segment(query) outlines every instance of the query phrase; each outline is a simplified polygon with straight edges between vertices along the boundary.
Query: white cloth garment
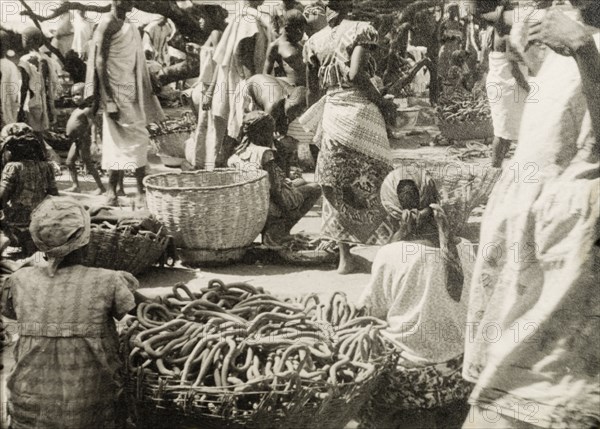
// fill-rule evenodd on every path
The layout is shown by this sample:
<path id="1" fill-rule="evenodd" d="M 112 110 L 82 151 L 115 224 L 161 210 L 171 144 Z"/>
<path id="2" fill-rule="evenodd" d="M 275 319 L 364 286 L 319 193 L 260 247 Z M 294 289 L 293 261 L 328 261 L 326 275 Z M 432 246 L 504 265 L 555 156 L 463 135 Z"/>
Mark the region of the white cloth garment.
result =
<path id="1" fill-rule="evenodd" d="M 596 140 L 578 66 L 574 58 L 549 52 L 535 80 L 538 90 L 535 102 L 526 104 L 517 148 L 507 175 L 503 175 L 491 194 L 482 222 L 479 254 L 474 268 L 469 314 L 470 334 L 465 346 L 464 378 L 477 383 L 469 402 L 480 407 L 489 406 L 494 413 L 530 422 L 545 428 L 593 427 L 576 420 L 586 417 L 600 419 L 599 363 L 600 345 L 598 323 L 600 311 L 600 296 L 598 292 L 597 269 L 600 258 L 598 247 L 599 191 L 599 159 L 593 150 Z M 600 47 L 600 33 L 594 35 L 596 45 Z"/>
<path id="2" fill-rule="evenodd" d="M 59 71 L 57 63 L 44 53 L 38 52 L 31 52 L 21 57 L 19 67 L 23 68 L 29 77 L 29 90 L 24 104 L 24 108 L 27 118 L 27 123 L 36 131 L 44 131 L 50 128 L 50 114 L 54 112 L 54 102 L 60 94 L 61 87 L 59 77 Z M 49 85 L 47 85 L 42 73 L 42 66 L 45 62 L 47 66 L 49 75 L 48 80 Z"/>
<path id="3" fill-rule="evenodd" d="M 255 41 L 254 64 L 259 66 L 257 72 L 260 72 L 265 61 L 269 40 L 269 23 L 264 21 L 267 17 L 253 8 L 244 8 L 244 15 L 232 21 L 227 27 L 215 50 L 213 58 L 216 65 L 217 81 L 213 99 L 212 110 L 214 116 L 227 120 L 227 134 L 233 138 L 237 138 L 241 128 L 243 117 L 244 80 L 242 74 L 242 68 L 238 61 L 237 52 L 239 44 L 242 40 L 254 37 Z M 216 143 L 220 145 L 221 141 Z"/>
<path id="4" fill-rule="evenodd" d="M 105 111 L 103 115 L 103 135 L 102 168 L 109 170 L 123 170 L 136 169 L 147 165 L 147 156 L 149 145 L 149 133 L 145 126 L 150 123 L 164 120 L 164 115 L 156 97 L 153 95 L 143 53 L 141 40 L 138 30 L 133 24 L 125 22 L 122 27 L 112 38 L 108 55 L 107 68 L 109 79 L 115 102 L 118 106 L 120 117 L 118 121 L 113 120 Z M 103 88 L 100 89 L 106 99 Z"/>
<path id="5" fill-rule="evenodd" d="M 421 69 L 417 74 L 413 80 L 411 84 L 411 89 L 417 94 L 421 94 L 427 91 L 430 81 L 430 75 L 428 69 Z M 417 63 L 422 60 L 427 54 L 427 48 L 420 46 L 412 46 L 408 45 L 407 52 L 413 55 Z"/>
<path id="6" fill-rule="evenodd" d="M 387 320 L 390 326 L 382 333 L 402 351 L 404 358 L 416 364 L 424 365 L 444 362 L 462 355 L 464 348 L 465 326 L 472 268 L 475 258 L 472 244 L 463 238 L 457 247 L 464 275 L 464 285 L 460 301 L 456 302 L 451 298 L 446 289 L 445 263 L 439 249 L 415 242 L 401 241 L 383 246 L 377 254 L 372 269 L 371 280 L 360 299 L 358 304 L 368 306 L 373 316 Z"/>
<path id="7" fill-rule="evenodd" d="M 0 84 L 0 98 L 2 113 L 2 120 L 0 126 L 3 127 L 8 124 L 17 122 L 17 118 L 20 107 L 21 75 L 17 66 L 10 60 L 3 58 L 0 61 L 0 70 L 2 77 Z"/>
<path id="8" fill-rule="evenodd" d="M 93 35 L 94 23 L 88 20 L 79 13 L 75 13 L 73 21 L 73 38 L 72 49 L 78 54 L 80 58 L 86 58 L 88 51 L 88 45 Z"/>
<path id="9" fill-rule="evenodd" d="M 489 71 L 487 76 L 486 85 L 487 94 L 490 106 L 495 136 L 508 140 L 517 141 L 523 112 L 528 95 L 524 89 L 518 85 L 511 71 L 511 62 L 507 53 L 501 52 L 490 52 L 489 57 Z M 527 68 L 524 64 L 519 64 L 522 73 L 526 78 L 528 72 Z"/>
<path id="10" fill-rule="evenodd" d="M 144 30 L 144 35 L 143 39 L 144 45 L 144 50 L 149 50 L 154 53 L 154 59 L 164 66 L 169 65 L 170 60 L 168 43 L 175 34 L 175 31 L 169 20 L 161 26 L 162 17 L 161 20 L 149 23 Z"/>

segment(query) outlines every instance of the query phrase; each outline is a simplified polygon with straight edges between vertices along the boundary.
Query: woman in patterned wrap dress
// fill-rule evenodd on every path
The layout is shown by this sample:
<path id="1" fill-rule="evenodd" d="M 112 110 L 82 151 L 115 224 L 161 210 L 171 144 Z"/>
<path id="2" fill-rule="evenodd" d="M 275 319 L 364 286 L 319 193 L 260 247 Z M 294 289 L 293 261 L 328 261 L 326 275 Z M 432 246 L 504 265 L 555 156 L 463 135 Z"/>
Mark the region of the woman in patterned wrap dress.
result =
<path id="1" fill-rule="evenodd" d="M 309 91 L 308 102 L 313 105 L 300 120 L 306 129 L 316 131 L 317 135 L 315 139 L 322 147 L 317 163 L 317 181 L 322 187 L 324 196 L 322 236 L 339 242 L 340 252 L 339 274 L 351 273 L 354 265 L 349 250 L 349 243 L 368 244 L 386 244 L 393 230 L 380 201 L 379 192 L 382 181 L 392 169 L 391 154 L 383 112 L 390 112 L 390 105 L 371 83 L 374 69 L 369 52 L 377 46 L 378 34 L 369 23 L 345 19 L 351 8 L 351 2 L 338 0 L 327 2 L 327 14 L 329 25 L 311 37 L 305 45 L 304 55 L 307 66 Z M 327 93 L 314 105 L 322 90 Z"/>
<path id="2" fill-rule="evenodd" d="M 12 429 L 42 429 L 123 428 L 125 421 L 122 372 L 122 364 L 118 352 L 118 340 L 115 322 L 135 307 L 133 291 L 139 284 L 129 273 L 81 266 L 77 264 L 78 249 L 86 245 L 90 236 L 90 219 L 86 210 L 75 201 L 64 197 L 49 197 L 33 211 L 30 229 L 32 237 L 37 247 L 47 255 L 49 267 L 23 267 L 7 279 L 2 290 L 2 315 L 17 320 L 19 338 L 14 348 L 15 365 L 7 380 L 8 406 Z"/>

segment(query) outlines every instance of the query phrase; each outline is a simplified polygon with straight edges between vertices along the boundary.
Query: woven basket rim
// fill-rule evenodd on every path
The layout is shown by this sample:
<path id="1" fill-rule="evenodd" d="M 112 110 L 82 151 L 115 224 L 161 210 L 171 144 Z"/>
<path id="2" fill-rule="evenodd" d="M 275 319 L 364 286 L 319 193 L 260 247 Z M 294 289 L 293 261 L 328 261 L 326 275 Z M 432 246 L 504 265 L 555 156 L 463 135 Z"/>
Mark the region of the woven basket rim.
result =
<path id="1" fill-rule="evenodd" d="M 451 126 L 459 127 L 460 126 L 468 126 L 474 124 L 492 124 L 492 120 L 491 118 L 483 120 L 472 121 L 464 122 L 449 122 L 444 120 L 440 118 L 438 118 L 439 120 L 438 125 Z"/>
<path id="2" fill-rule="evenodd" d="M 160 386 L 163 392 L 197 394 L 207 394 L 224 395 L 232 397 L 238 397 L 269 394 L 292 394 L 297 393 L 293 390 L 260 390 L 255 388 L 247 391 L 236 391 L 232 389 L 235 387 L 251 386 L 257 383 L 248 382 L 238 385 L 226 387 L 208 386 L 199 385 L 193 386 L 189 384 L 185 385 L 179 385 L 180 381 L 176 379 L 172 376 L 145 372 L 139 373 L 137 368 L 128 371 L 128 376 L 129 380 L 137 382 L 141 376 L 141 382 L 147 385 L 150 384 L 157 388 Z M 344 382 L 333 384 L 323 380 L 307 380 L 299 378 L 295 379 L 297 386 L 309 391 L 320 392 L 325 389 L 329 390 L 333 389 L 342 390 L 355 388 L 364 386 L 375 380 L 384 367 L 384 362 L 388 361 L 389 357 L 387 353 L 379 359 L 369 362 L 376 366 L 375 372 L 361 381 Z M 288 383 L 279 383 L 276 387 L 284 387 Z M 147 380 L 149 376 L 152 380 Z"/>
<path id="3" fill-rule="evenodd" d="M 258 177 L 248 180 L 226 185 L 206 186 L 194 186 L 176 187 L 156 185 L 149 182 L 157 177 L 170 176 L 199 176 L 200 174 L 213 173 L 227 173 L 238 172 L 238 169 L 222 168 L 224 169 L 202 170 L 190 172 L 169 172 L 150 175 L 145 177 L 143 181 L 144 186 L 149 189 L 154 190 L 170 192 L 174 191 L 215 190 L 232 188 L 258 182 L 267 177 L 267 172 L 262 170 L 256 170 L 257 175 Z"/>

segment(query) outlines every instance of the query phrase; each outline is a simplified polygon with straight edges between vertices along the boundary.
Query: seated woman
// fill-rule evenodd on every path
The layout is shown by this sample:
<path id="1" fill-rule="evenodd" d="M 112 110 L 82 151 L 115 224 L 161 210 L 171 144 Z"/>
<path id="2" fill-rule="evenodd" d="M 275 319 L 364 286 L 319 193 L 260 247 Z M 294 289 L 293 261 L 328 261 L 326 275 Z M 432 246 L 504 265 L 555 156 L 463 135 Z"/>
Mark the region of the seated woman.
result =
<path id="1" fill-rule="evenodd" d="M 466 63 L 466 52 L 457 50 L 452 53 L 451 58 L 451 65 L 443 82 L 443 93 L 445 97 L 451 97 L 454 95 L 469 92 L 473 87 L 474 82 L 469 68 Z"/>
<path id="2" fill-rule="evenodd" d="M 254 111 L 246 114 L 243 121 L 239 144 L 234 155 L 229 158 L 228 167 L 239 169 L 250 176 L 259 169 L 268 172 L 270 184 L 270 197 L 269 212 L 266 224 L 262 234 L 263 244 L 276 247 L 281 245 L 290 238 L 290 232 L 292 228 L 313 206 L 321 195 L 320 187 L 314 183 L 308 183 L 302 179 L 290 180 L 286 178 L 285 174 L 278 164 L 277 155 L 274 145 L 273 134 L 275 130 L 275 122 L 271 116 L 261 111 Z"/>
<path id="3" fill-rule="evenodd" d="M 44 143 L 39 140 L 32 128 L 23 123 L 14 123 L 4 127 L 0 133 L 1 142 L 0 151 L 1 161 L 3 166 L 0 184 L 0 200 L 3 214 L 1 219 L 2 231 L 12 246 L 22 248 L 24 256 L 29 256 L 36 251 L 28 231 L 31 213 L 48 195 L 58 195 L 57 187 L 52 166 L 48 161 L 44 147 Z"/>
<path id="4" fill-rule="evenodd" d="M 370 309 L 371 315 L 387 320 L 390 326 L 383 332 L 400 353 L 399 367 L 377 389 L 386 399 L 374 395 L 361 418 L 361 427 L 409 428 L 460 427 L 464 421 L 470 387 L 461 377 L 470 276 L 475 256 L 467 240 L 453 238 L 445 215 L 439 204 L 438 192 L 433 181 L 426 172 L 414 173 L 402 169 L 391 172 L 382 185 L 381 198 L 386 211 L 397 221 L 399 226 L 392 243 L 381 248 L 373 264 L 371 281 L 360 299 L 360 304 Z"/>
<path id="5" fill-rule="evenodd" d="M 19 337 L 14 349 L 15 365 L 7 380 L 9 414 L 12 428 L 55 428 L 70 429 L 93 428 L 125 428 L 123 366 L 119 356 L 119 347 L 115 319 L 120 319 L 135 307 L 134 290 L 139 286 L 137 281 L 130 273 L 80 266 L 80 249 L 90 241 L 90 217 L 84 207 L 72 199 L 64 197 L 49 197 L 32 212 L 30 229 L 32 238 L 39 250 L 45 253 L 48 260 L 47 266 L 32 266 L 20 269 L 6 279 L 2 292 L 1 306 L 3 315 L 18 322 Z"/>

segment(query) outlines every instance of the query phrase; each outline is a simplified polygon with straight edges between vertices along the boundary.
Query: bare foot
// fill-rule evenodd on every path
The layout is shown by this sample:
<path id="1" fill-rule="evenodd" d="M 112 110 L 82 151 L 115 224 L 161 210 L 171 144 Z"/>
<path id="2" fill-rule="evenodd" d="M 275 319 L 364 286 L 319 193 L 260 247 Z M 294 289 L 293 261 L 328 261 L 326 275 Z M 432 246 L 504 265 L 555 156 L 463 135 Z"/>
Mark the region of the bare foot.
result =
<path id="1" fill-rule="evenodd" d="M 69 192 L 80 193 L 81 191 L 79 187 L 75 185 L 72 186 L 64 190 L 64 192 Z"/>
<path id="2" fill-rule="evenodd" d="M 144 210 L 147 208 L 146 203 L 146 199 L 144 194 L 140 195 L 138 194 L 135 199 L 135 208 L 139 210 Z"/>
<path id="3" fill-rule="evenodd" d="M 337 273 L 341 275 L 345 275 L 350 274 L 356 271 L 357 267 L 355 262 L 353 258 L 347 258 L 344 260 L 340 260 L 339 267 L 338 265 Z"/>
<path id="4" fill-rule="evenodd" d="M 91 195 L 95 195 L 97 196 L 101 195 L 106 192 L 105 188 L 99 188 L 92 192 L 91 191 Z"/>
<path id="5" fill-rule="evenodd" d="M 113 194 L 108 194 L 106 199 L 105 204 L 110 207 L 120 207 L 118 197 Z"/>

